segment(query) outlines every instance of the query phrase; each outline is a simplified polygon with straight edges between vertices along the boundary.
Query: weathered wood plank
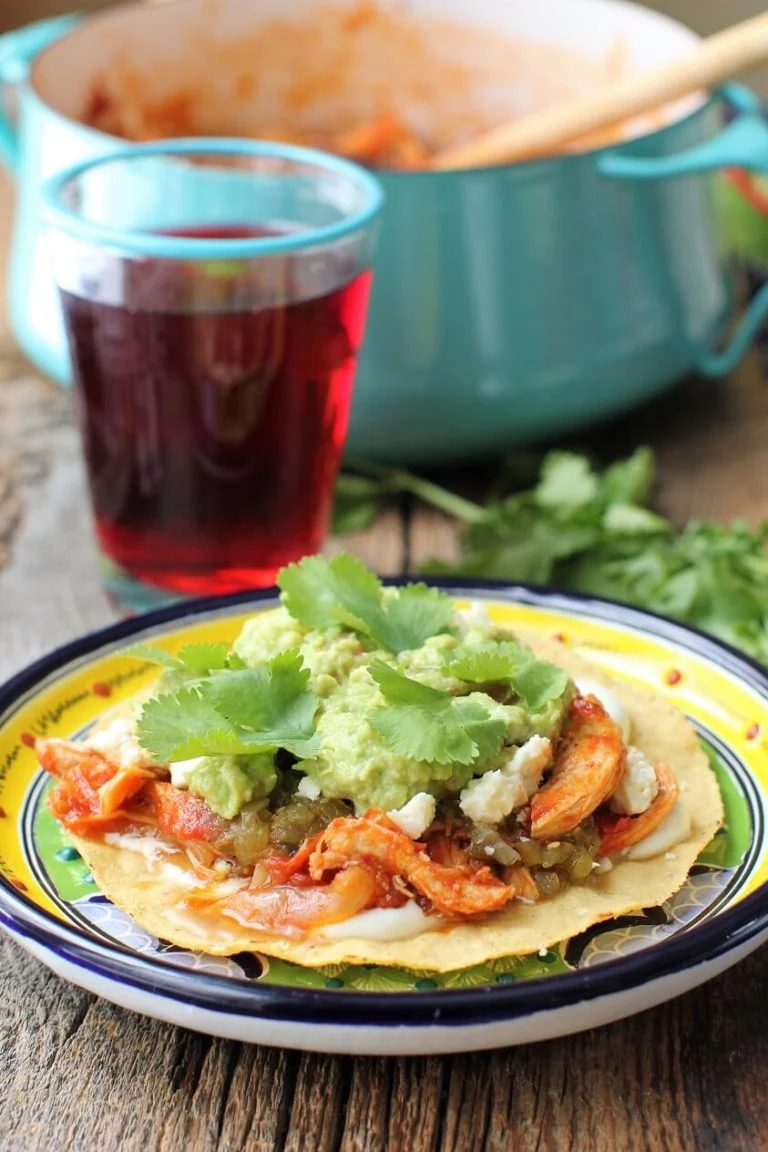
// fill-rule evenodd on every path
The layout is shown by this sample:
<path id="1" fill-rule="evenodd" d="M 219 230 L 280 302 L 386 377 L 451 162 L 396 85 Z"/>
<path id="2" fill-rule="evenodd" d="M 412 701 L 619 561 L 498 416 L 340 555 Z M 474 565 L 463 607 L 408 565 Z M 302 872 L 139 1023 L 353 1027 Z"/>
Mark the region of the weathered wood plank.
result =
<path id="1" fill-rule="evenodd" d="M 649 443 L 657 452 L 660 481 L 657 497 L 661 510 L 680 525 L 693 516 L 726 520 L 739 517 L 757 524 L 768 515 L 768 407 L 766 392 L 766 354 L 764 349 L 751 351 L 742 366 L 727 380 L 688 379 L 678 388 L 603 431 L 590 435 L 588 443 L 610 456 L 624 454 L 640 443 Z"/>
<path id="2" fill-rule="evenodd" d="M 100 584 L 81 454 L 71 412 L 71 397 L 26 371 L 25 375 L 0 382 L 0 454 L 9 462 L 12 481 L 22 504 L 21 520 L 10 542 L 8 559 L 0 569 L 0 678 L 4 678 L 45 651 L 115 617 Z"/>
<path id="3" fill-rule="evenodd" d="M 238 1152 L 243 1148 L 260 1152 L 407 1152 L 560 1152 L 587 1149 L 603 1152 L 752 1151 L 768 1143 L 768 1088 L 763 1072 L 768 1057 L 767 950 L 757 953 L 732 972 L 670 1004 L 618 1024 L 578 1036 L 526 1048 L 440 1060 L 350 1060 L 284 1053 L 212 1040 L 123 1012 L 64 985 L 8 942 L 1 943 L 0 1146 L 4 1152 L 32 1152 L 74 1148 L 81 1152 Z"/>
<path id="4" fill-rule="evenodd" d="M 768 1138 L 768 1092 L 764 1077 L 750 1070 L 759 1068 L 768 1044 L 768 1015 L 762 990 L 768 973 L 768 955 L 764 949 L 731 972 L 679 1000 L 623 1022 L 566 1039 L 484 1055 L 452 1059 L 441 1152 L 469 1152 L 470 1148 L 493 1152 L 593 1152 L 681 1152 L 764 1147 Z"/>
<path id="5" fill-rule="evenodd" d="M 335 1152 L 339 1145 L 343 1120 L 347 1105 L 347 1091 L 351 1070 L 351 1061 L 336 1057 L 304 1054 L 301 1058 L 297 1074 L 292 1107 L 285 1143 L 284 1152 L 304 1152 L 309 1148 L 322 1152 Z"/>
<path id="6" fill-rule="evenodd" d="M 353 1061 L 344 1126 L 339 1152 L 387 1152 L 387 1135 L 391 1118 L 390 1113 L 394 1061 L 378 1058 Z"/>
<path id="7" fill-rule="evenodd" d="M 387 576 L 401 575 L 404 569 L 405 551 L 403 520 L 398 508 L 388 508 L 381 513 L 372 529 L 359 533 L 351 533 L 343 537 L 331 538 L 327 543 L 323 551 L 329 556 L 343 550 L 351 552 L 380 574 Z"/>
<path id="8" fill-rule="evenodd" d="M 439 511 L 414 504 L 409 521 L 408 555 L 410 571 L 419 573 L 427 561 L 438 560 L 448 563 L 455 563 L 459 558 L 460 552 L 456 522 Z"/>
<path id="9" fill-rule="evenodd" d="M 399 1060 L 394 1063 L 387 1147 L 392 1152 L 435 1152 L 439 1145 L 448 1069 L 447 1062 L 436 1058 Z"/>

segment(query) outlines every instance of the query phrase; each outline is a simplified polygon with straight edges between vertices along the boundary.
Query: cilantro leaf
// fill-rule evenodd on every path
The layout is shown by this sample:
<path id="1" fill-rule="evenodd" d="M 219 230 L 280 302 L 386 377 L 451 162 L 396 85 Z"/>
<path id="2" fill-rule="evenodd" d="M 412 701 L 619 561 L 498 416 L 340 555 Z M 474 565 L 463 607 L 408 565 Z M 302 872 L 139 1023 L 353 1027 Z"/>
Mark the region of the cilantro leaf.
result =
<path id="1" fill-rule="evenodd" d="M 122 651 L 122 655 L 130 658 L 148 662 L 163 667 L 176 670 L 181 667 L 179 660 L 169 652 L 157 645 L 146 643 L 135 643 Z"/>
<path id="2" fill-rule="evenodd" d="M 414 705 L 402 705 L 375 709 L 367 717 L 372 727 L 386 742 L 395 753 L 406 758 L 429 762 L 468 765 L 474 763 L 479 754 L 479 746 L 467 732 L 459 720 L 453 718 L 448 710 L 437 708 L 433 711 Z"/>
<path id="3" fill-rule="evenodd" d="M 488 709 L 477 701 L 465 698 L 452 698 L 452 712 L 466 734 L 475 745 L 477 749 L 473 762 L 481 762 L 489 759 L 497 754 L 502 744 L 505 732 L 505 725 L 503 719 L 490 716 Z"/>
<path id="4" fill-rule="evenodd" d="M 641 446 L 627 459 L 616 462 L 607 468 L 603 474 L 600 484 L 602 495 L 607 503 L 620 503 L 638 505 L 644 505 L 649 500 L 654 478 L 654 460 L 652 450 Z"/>
<path id="5" fill-rule="evenodd" d="M 668 530 L 668 523 L 661 517 L 647 509 L 635 505 L 622 503 L 614 503 L 607 507 L 603 517 L 603 527 L 607 535 L 645 535 L 661 533 L 666 534 Z"/>
<path id="6" fill-rule="evenodd" d="M 222 669 L 228 667 L 230 656 L 229 646 L 224 643 L 211 643 L 198 642 L 185 645 L 178 651 L 178 660 L 191 671 L 204 674 L 214 670 Z"/>
<path id="7" fill-rule="evenodd" d="M 231 659 L 229 646 L 223 643 L 191 643 L 184 646 L 174 655 L 158 645 L 137 643 L 124 650 L 124 655 L 149 662 L 171 670 L 191 674 L 204 675 L 211 671 L 227 667 Z"/>
<path id="8" fill-rule="evenodd" d="M 535 502 L 542 507 L 559 508 L 578 508 L 589 504 L 597 497 L 599 490 L 599 481 L 585 457 L 567 452 L 551 452 L 544 460 L 539 481 L 533 493 Z"/>
<path id="9" fill-rule="evenodd" d="M 523 702 L 529 712 L 534 713 L 541 711 L 548 702 L 562 696 L 568 685 L 569 677 L 563 669 L 547 661 L 534 659 L 528 662 L 513 675 L 511 682 L 515 692 Z"/>
<path id="10" fill-rule="evenodd" d="M 556 665 L 536 658 L 530 649 L 514 642 L 504 641 L 469 647 L 460 648 L 449 654 L 445 662 L 446 671 L 460 679 L 475 683 L 507 682 L 514 693 L 521 699 L 527 710 L 533 713 L 539 712 L 549 701 L 561 697 L 566 690 L 569 680 L 567 673 Z"/>
<path id="11" fill-rule="evenodd" d="M 394 653 L 421 647 L 427 639 L 444 631 L 449 625 L 454 613 L 454 606 L 449 597 L 434 588 L 419 583 L 404 585 L 384 607 L 379 615 L 369 617 L 371 637 Z"/>
<path id="12" fill-rule="evenodd" d="M 381 661 L 375 661 L 369 668 L 369 672 L 380 688 L 389 705 L 369 712 L 369 723 L 397 754 L 408 758 L 436 763 L 469 765 L 498 752 L 504 737 L 505 727 L 504 720 L 494 716 L 478 701 L 454 697 L 450 694 L 430 687 L 403 675 Z"/>
<path id="13" fill-rule="evenodd" d="M 517 670 L 532 659 L 532 652 L 527 648 L 512 641 L 503 641 L 498 643 L 490 642 L 482 645 L 460 647 L 447 654 L 444 665 L 446 672 L 458 679 L 474 683 L 491 683 L 511 680 Z"/>
<path id="14" fill-rule="evenodd" d="M 277 577 L 285 607 L 305 627 L 319 629 L 340 625 L 357 632 L 375 645 L 396 653 L 421 647 L 427 638 L 445 630 L 453 614 L 453 606 L 449 597 L 422 584 L 408 585 L 385 599 L 380 581 L 358 559 L 341 552 L 329 561 L 319 556 L 308 557 L 283 569 Z"/>
<path id="15" fill-rule="evenodd" d="M 228 721 L 238 730 L 247 730 L 247 740 L 256 739 L 262 744 L 282 747 L 302 757 L 314 755 L 317 749 L 314 728 L 314 718 L 320 702 L 309 689 L 310 672 L 303 665 L 299 650 L 293 649 L 279 654 L 267 665 L 224 672 L 208 681 L 202 690 L 205 698 Z"/>
<path id="16" fill-rule="evenodd" d="M 334 535 L 363 531 L 375 521 L 382 507 L 389 487 L 380 481 L 368 477 L 353 475 L 347 472 L 341 472 L 337 477 L 332 518 L 332 530 Z"/>
<path id="17" fill-rule="evenodd" d="M 321 629 L 333 624 L 344 623 L 355 615 L 356 609 L 366 611 L 372 605 L 378 605 L 381 599 L 381 586 L 376 576 L 354 557 L 346 553 L 339 553 L 329 561 L 320 556 L 310 556 L 283 568 L 278 575 L 282 602 L 294 618 L 306 628 Z"/>
<path id="18" fill-rule="evenodd" d="M 216 709 L 194 688 L 183 688 L 178 691 L 151 698 L 142 706 L 137 725 L 138 742 L 159 763 L 174 762 L 205 755 L 236 755 L 243 752 L 243 747 L 235 730 Z"/>
<path id="19" fill-rule="evenodd" d="M 382 693 L 388 701 L 394 704 L 413 705 L 427 709 L 441 707 L 449 696 L 448 692 L 433 688 L 403 674 L 382 661 L 376 659 L 368 668 L 368 672 L 381 689 Z"/>
<path id="20" fill-rule="evenodd" d="M 277 655 L 268 665 L 254 668 L 217 671 L 189 686 L 152 698 L 145 703 L 139 716 L 137 729 L 140 745 L 160 762 L 173 762 L 206 755 L 244 755 L 283 748 L 300 757 L 316 755 L 320 741 L 314 727 L 314 719 L 319 703 L 308 687 L 309 672 L 302 667 L 300 654 L 294 650 Z"/>

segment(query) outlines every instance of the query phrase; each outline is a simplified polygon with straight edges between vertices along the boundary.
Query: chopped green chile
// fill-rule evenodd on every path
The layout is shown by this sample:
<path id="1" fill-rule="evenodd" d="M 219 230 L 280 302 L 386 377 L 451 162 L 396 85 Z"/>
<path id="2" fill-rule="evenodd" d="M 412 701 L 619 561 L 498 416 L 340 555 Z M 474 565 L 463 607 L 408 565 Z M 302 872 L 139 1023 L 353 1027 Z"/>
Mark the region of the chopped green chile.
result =
<path id="1" fill-rule="evenodd" d="M 542 869 L 534 871 L 534 879 L 540 894 L 546 898 L 550 898 L 556 895 L 561 889 L 563 885 L 560 877 L 556 871 L 547 869 Z"/>
<path id="2" fill-rule="evenodd" d="M 468 851 L 470 855 L 474 858 L 488 862 L 492 860 L 504 867 L 511 865 L 520 860 L 520 854 L 495 829 L 484 825 L 478 825 L 473 828 Z"/>
<path id="3" fill-rule="evenodd" d="M 542 849 L 540 863 L 542 867 L 546 869 L 567 864 L 572 855 L 572 846 L 565 842 L 558 841 L 542 844 Z"/>
<path id="4" fill-rule="evenodd" d="M 590 819 L 571 834 L 568 839 L 546 842 L 529 839 L 513 840 L 513 846 L 523 862 L 530 870 L 542 898 L 550 898 L 568 886 L 587 882 L 593 874 L 594 858 L 599 843 L 594 823 Z"/>
<path id="5" fill-rule="evenodd" d="M 232 823 L 225 840 L 217 846 L 228 855 L 233 857 L 242 868 L 249 869 L 265 854 L 270 842 L 270 815 L 264 800 L 250 802 L 244 806 L 239 815 Z"/>
<path id="6" fill-rule="evenodd" d="M 515 841 L 515 848 L 519 855 L 524 865 L 530 868 L 537 866 L 541 866 L 544 843 L 533 840 Z"/>
<path id="7" fill-rule="evenodd" d="M 270 834 L 271 844 L 283 852 L 292 853 L 296 851 L 305 839 L 322 831 L 334 818 L 352 815 L 350 806 L 339 800 L 324 798 L 313 800 L 306 797 L 295 796 L 290 802 L 279 808 L 272 815 Z"/>
<path id="8" fill-rule="evenodd" d="M 586 848 L 578 846 L 574 846 L 571 858 L 567 865 L 567 870 L 569 878 L 573 883 L 578 883 L 586 879 L 592 874 L 594 862 L 593 858 Z"/>

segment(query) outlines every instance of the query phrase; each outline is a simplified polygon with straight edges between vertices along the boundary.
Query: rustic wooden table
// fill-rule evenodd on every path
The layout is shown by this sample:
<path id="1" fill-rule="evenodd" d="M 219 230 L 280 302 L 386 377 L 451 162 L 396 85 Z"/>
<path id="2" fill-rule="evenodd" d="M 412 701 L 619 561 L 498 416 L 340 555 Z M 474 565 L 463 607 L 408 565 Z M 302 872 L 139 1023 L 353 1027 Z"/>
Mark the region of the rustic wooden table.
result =
<path id="1" fill-rule="evenodd" d="M 333 1152 L 474 1152 L 533 1149 L 678 1152 L 768 1148 L 768 950 L 761 950 L 730 972 L 666 1006 L 624 1022 L 564 1040 L 486 1054 L 424 1059 L 350 1059 L 272 1050 L 216 1040 L 130 1014 L 63 983 L 3 937 L 0 941 L 0 1152 Z M 51 647 L 113 618 L 98 580 L 80 457 L 68 397 L 36 377 L 6 336 L 0 343 L 0 681 Z M 608 458 L 646 441 L 659 452 L 662 509 L 679 521 L 694 515 L 759 519 L 768 514 L 768 390 L 755 356 L 726 384 L 692 381 L 647 409 L 589 438 L 588 446 Z M 400 573 L 429 555 L 452 555 L 456 530 L 444 516 L 405 506 L 386 512 L 372 530 L 344 542 L 382 573 Z"/>

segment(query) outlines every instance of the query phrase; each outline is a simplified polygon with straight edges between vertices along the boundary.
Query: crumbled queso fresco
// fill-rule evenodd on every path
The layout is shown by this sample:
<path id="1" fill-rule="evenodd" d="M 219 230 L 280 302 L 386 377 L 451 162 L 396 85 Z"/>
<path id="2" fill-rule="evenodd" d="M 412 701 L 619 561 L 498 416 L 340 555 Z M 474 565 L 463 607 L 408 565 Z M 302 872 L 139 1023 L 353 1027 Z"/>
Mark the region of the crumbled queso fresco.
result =
<path id="1" fill-rule="evenodd" d="M 533 736 L 515 752 L 504 767 L 486 773 L 470 782 L 460 795 L 460 808 L 476 824 L 497 824 L 516 809 L 522 807 L 538 789 L 542 775 L 552 758 L 551 740 L 540 736 Z"/>

